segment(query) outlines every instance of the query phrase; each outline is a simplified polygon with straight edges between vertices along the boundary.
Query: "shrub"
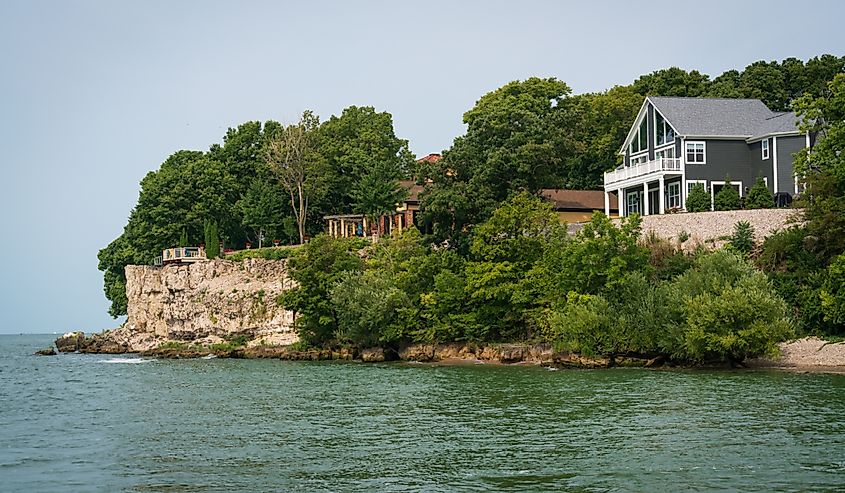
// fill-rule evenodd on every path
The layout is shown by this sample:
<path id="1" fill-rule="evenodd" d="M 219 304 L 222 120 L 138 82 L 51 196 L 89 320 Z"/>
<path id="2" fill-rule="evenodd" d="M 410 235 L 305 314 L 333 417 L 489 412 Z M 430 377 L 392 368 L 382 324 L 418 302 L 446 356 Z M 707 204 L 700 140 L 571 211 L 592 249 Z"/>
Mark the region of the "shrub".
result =
<path id="1" fill-rule="evenodd" d="M 298 246 L 291 246 L 269 247 L 257 249 L 242 250 L 225 256 L 226 260 L 238 261 L 242 261 L 247 258 L 260 258 L 270 260 L 280 260 L 288 258 L 300 247 Z"/>
<path id="2" fill-rule="evenodd" d="M 699 184 L 695 184 L 689 193 L 686 202 L 686 210 L 689 212 L 700 212 L 709 211 L 711 208 L 711 197 L 706 191 L 703 185 Z"/>
<path id="3" fill-rule="evenodd" d="M 346 342 L 366 347 L 381 344 L 387 344 L 400 340 L 403 336 L 406 325 L 404 318 L 410 309 L 410 301 L 405 293 L 392 284 L 389 273 L 382 271 L 366 271 L 362 273 L 350 271 L 342 274 L 330 293 L 332 306 L 337 314 L 337 329 L 333 337 L 341 343 Z"/>
<path id="4" fill-rule="evenodd" d="M 819 292 L 822 313 L 825 321 L 841 326 L 845 324 L 845 253 L 834 258 L 827 269 L 826 278 Z"/>
<path id="5" fill-rule="evenodd" d="M 745 256 L 746 256 L 754 249 L 754 229 L 748 221 L 739 221 L 734 226 L 733 232 L 729 240 L 729 245 L 735 250 Z"/>
<path id="6" fill-rule="evenodd" d="M 745 205 L 747 209 L 757 209 L 774 208 L 774 199 L 773 195 L 769 190 L 762 177 L 758 177 L 754 185 L 750 190 L 746 198 Z"/>
<path id="7" fill-rule="evenodd" d="M 719 211 L 737 210 L 741 208 L 741 199 L 739 194 L 735 188 L 730 183 L 730 178 L 726 177 L 724 186 L 721 189 L 714 197 L 714 210 Z"/>
<path id="8" fill-rule="evenodd" d="M 792 334 L 786 303 L 773 292 L 771 284 L 763 273 L 757 271 L 743 259 L 732 252 L 721 250 L 711 254 L 700 257 L 693 269 L 680 276 L 671 286 L 671 298 L 682 308 L 683 321 L 681 326 L 675 328 L 675 341 L 669 348 L 678 358 L 694 361 L 721 361 L 738 362 L 748 358 L 776 352 L 778 343 Z"/>

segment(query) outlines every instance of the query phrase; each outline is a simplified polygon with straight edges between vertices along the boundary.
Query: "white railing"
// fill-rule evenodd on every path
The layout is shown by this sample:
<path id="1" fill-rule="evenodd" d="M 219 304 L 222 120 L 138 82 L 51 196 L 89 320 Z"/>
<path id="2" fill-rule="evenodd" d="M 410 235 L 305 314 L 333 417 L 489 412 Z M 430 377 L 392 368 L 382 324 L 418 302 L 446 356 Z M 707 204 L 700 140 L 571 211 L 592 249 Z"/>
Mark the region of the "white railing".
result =
<path id="1" fill-rule="evenodd" d="M 206 260 L 205 248 L 201 247 L 178 247 L 163 250 L 161 258 L 161 264 L 164 264 L 178 262 L 193 262 Z M 160 261 L 157 257 L 156 262 Z"/>
<path id="2" fill-rule="evenodd" d="M 628 179 L 659 172 L 674 171 L 681 171 L 681 162 L 680 158 L 661 158 L 655 160 L 609 172 L 604 174 L 604 184 L 607 185 L 623 181 Z"/>

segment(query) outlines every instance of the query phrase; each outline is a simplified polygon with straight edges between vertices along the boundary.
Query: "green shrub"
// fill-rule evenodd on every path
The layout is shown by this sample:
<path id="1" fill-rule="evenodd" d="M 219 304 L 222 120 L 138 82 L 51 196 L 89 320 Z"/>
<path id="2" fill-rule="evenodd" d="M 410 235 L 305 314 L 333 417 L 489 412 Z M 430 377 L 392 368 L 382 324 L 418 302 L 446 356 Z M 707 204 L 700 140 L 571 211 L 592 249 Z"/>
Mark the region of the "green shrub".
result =
<path id="1" fill-rule="evenodd" d="M 703 185 L 697 183 L 688 194 L 686 202 L 686 210 L 689 212 L 700 212 L 709 211 L 711 208 L 711 197 L 706 191 Z"/>
<path id="2" fill-rule="evenodd" d="M 296 250 L 300 246 L 291 246 L 269 247 L 264 248 L 243 250 L 230 254 L 225 257 L 227 260 L 238 261 L 242 261 L 248 258 L 258 258 L 270 260 L 280 260 L 289 258 Z"/>
<path id="3" fill-rule="evenodd" d="M 766 185 L 762 177 L 758 177 L 754 185 L 750 190 L 746 198 L 745 205 L 746 209 L 757 209 L 774 208 L 774 197 Z"/>
<path id="4" fill-rule="evenodd" d="M 682 308 L 683 318 L 682 325 L 674 328 L 675 341 L 669 349 L 679 358 L 692 361 L 722 361 L 739 362 L 746 358 L 776 353 L 777 344 L 793 334 L 786 303 L 773 292 L 772 286 L 764 274 L 756 270 L 746 261 L 732 252 L 721 250 L 711 254 L 700 257 L 695 266 L 672 283 L 670 297 Z"/>
<path id="5" fill-rule="evenodd" d="M 730 178 L 726 177 L 725 182 L 720 191 L 714 196 L 714 210 L 719 211 L 737 210 L 741 208 L 741 199 L 738 192 L 730 183 Z"/>
<path id="6" fill-rule="evenodd" d="M 827 269 L 826 278 L 819 292 L 822 313 L 825 321 L 841 326 L 845 324 L 845 253 L 834 258 Z"/>
<path id="7" fill-rule="evenodd" d="M 748 221 L 739 221 L 734 226 L 733 232 L 729 240 L 729 245 L 735 250 L 745 256 L 746 256 L 754 249 L 754 229 Z"/>
<path id="8" fill-rule="evenodd" d="M 393 343 L 403 338 L 407 324 L 405 320 L 411 305 L 408 296 L 394 285 L 389 272 L 370 270 L 362 273 L 353 271 L 343 273 L 330 292 L 331 302 L 337 316 L 337 328 L 333 338 L 342 343 L 346 342 L 365 347 Z"/>

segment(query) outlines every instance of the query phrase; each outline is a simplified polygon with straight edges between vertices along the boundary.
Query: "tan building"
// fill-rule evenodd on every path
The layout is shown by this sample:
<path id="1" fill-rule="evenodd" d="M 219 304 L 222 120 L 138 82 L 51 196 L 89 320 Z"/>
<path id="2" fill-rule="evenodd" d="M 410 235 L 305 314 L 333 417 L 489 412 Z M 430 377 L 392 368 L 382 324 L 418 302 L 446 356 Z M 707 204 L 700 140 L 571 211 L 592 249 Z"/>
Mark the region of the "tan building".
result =
<path id="1" fill-rule="evenodd" d="M 605 195 L 604 191 L 584 190 L 544 189 L 540 192 L 542 197 L 552 203 L 561 220 L 570 223 L 589 221 L 593 213 L 597 211 L 605 212 Z M 611 217 L 618 217 L 617 197 L 609 194 L 609 211 Z"/>

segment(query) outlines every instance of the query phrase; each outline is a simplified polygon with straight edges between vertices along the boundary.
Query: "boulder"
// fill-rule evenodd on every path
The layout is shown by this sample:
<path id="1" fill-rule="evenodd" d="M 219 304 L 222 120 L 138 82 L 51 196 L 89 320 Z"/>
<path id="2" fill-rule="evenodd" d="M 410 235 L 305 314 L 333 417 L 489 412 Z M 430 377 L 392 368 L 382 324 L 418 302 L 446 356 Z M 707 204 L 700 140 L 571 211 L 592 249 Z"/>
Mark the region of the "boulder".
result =
<path id="1" fill-rule="evenodd" d="M 363 349 L 361 352 L 361 357 L 362 361 L 367 362 L 381 362 L 385 361 L 385 353 L 383 348 L 378 347 L 374 348 Z"/>
<path id="2" fill-rule="evenodd" d="M 52 356 L 57 354 L 57 353 L 53 347 L 51 347 L 47 348 L 41 349 L 35 352 L 36 355 L 45 356 Z"/>
<path id="3" fill-rule="evenodd" d="M 84 333 L 80 331 L 66 333 L 62 336 L 56 339 L 55 344 L 59 352 L 75 352 L 80 350 L 83 346 L 85 339 Z"/>

